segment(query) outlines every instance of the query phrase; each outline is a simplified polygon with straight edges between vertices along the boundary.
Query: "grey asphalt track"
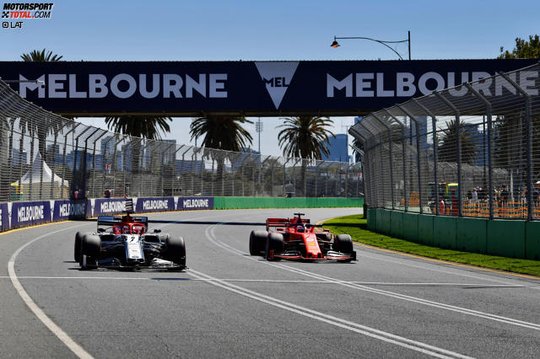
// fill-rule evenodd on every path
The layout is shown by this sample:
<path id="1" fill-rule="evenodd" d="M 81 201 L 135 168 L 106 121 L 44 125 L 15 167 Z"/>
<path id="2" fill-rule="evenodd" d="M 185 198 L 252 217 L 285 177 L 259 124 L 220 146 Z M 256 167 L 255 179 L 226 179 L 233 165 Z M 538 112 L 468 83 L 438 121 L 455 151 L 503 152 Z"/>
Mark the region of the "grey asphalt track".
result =
<path id="1" fill-rule="evenodd" d="M 0 358 L 67 358 L 87 355 L 97 358 L 413 358 L 425 357 L 448 358 L 538 358 L 540 354 L 540 281 L 532 279 L 442 263 L 356 246 L 358 261 L 349 264 L 331 263 L 268 262 L 259 257 L 249 257 L 248 242 L 250 230 L 264 228 L 264 218 L 271 216 L 292 216 L 293 210 L 237 210 L 164 213 L 150 215 L 151 227 L 185 237 L 189 270 L 182 272 L 145 271 L 125 272 L 108 270 L 80 271 L 73 259 L 74 232 L 95 230 L 95 222 L 66 222 L 10 232 L 0 236 Z M 303 209 L 307 217 L 316 220 L 355 213 L 358 209 Z M 51 331 L 24 301 L 24 293 L 37 307 L 37 311 L 53 322 L 58 330 Z M 73 350 L 69 340 L 82 351 Z"/>

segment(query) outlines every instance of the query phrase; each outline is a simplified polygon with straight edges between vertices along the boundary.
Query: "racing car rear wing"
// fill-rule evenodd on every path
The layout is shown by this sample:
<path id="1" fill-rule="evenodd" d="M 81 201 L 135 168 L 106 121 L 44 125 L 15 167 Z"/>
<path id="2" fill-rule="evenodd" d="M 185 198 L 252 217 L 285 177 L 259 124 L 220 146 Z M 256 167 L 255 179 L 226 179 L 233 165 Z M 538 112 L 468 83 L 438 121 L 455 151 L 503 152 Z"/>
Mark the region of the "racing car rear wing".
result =
<path id="1" fill-rule="evenodd" d="M 290 218 L 267 218 L 266 223 L 266 228 L 267 230 L 272 227 L 285 227 L 292 224 L 298 224 L 298 218 L 295 217 L 295 218 L 288 219 Z M 302 224 L 309 224 L 311 220 L 303 218 L 301 220 Z"/>
<path id="2" fill-rule="evenodd" d="M 111 226 L 115 224 L 119 224 L 123 222 L 123 217 L 117 216 L 98 216 L 97 223 L 98 226 L 102 225 Z M 130 217 L 129 221 L 133 223 L 141 223 L 147 226 L 148 222 L 148 217 L 146 216 L 134 216 Z"/>

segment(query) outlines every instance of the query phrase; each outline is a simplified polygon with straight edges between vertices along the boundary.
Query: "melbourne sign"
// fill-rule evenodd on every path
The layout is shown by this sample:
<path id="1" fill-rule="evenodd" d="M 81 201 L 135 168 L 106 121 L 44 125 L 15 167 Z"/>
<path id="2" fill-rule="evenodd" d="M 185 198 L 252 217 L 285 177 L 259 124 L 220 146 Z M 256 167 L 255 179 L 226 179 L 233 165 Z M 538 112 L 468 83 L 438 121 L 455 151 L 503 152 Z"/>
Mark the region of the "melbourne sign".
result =
<path id="1" fill-rule="evenodd" d="M 178 197 L 177 210 L 205 210 L 214 208 L 214 197 L 194 196 L 196 197 Z"/>
<path id="2" fill-rule="evenodd" d="M 481 81 L 500 72 L 507 72 L 535 64 L 537 60 L 494 60 L 424 60 L 402 61 L 313 61 L 207 62 L 52 62 L 46 63 L 0 62 L 0 77 L 8 82 L 23 97 L 53 112 L 64 114 L 89 115 L 131 113 L 155 113 L 187 116 L 210 112 L 240 113 L 247 115 L 275 115 L 318 114 L 322 115 L 359 114 L 390 106 L 406 100 L 471 81 Z M 539 77 L 538 71 L 529 71 L 514 80 L 527 91 Z M 485 90 L 492 84 L 484 84 L 484 88 L 478 88 L 487 96 L 500 96 L 506 92 L 516 92 L 512 86 L 501 82 L 494 92 Z M 454 95 L 461 96 L 467 89 L 456 89 Z"/>

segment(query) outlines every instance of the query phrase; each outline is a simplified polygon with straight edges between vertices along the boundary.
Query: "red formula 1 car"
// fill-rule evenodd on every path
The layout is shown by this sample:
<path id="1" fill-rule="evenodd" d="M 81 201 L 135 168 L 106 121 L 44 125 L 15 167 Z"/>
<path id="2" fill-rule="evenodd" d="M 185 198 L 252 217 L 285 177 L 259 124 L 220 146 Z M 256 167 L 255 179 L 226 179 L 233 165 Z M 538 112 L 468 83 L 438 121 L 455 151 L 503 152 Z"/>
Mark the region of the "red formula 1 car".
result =
<path id="1" fill-rule="evenodd" d="M 303 218 L 304 213 L 294 213 L 294 218 L 268 218 L 266 221 L 266 231 L 252 231 L 250 235 L 249 249 L 251 255 L 262 255 L 268 260 L 278 260 L 282 259 L 311 261 L 326 260 L 335 260 L 341 262 L 349 262 L 356 259 L 356 253 L 353 249 L 352 238 L 346 234 L 334 235 L 320 226 L 311 224 L 309 219 Z"/>

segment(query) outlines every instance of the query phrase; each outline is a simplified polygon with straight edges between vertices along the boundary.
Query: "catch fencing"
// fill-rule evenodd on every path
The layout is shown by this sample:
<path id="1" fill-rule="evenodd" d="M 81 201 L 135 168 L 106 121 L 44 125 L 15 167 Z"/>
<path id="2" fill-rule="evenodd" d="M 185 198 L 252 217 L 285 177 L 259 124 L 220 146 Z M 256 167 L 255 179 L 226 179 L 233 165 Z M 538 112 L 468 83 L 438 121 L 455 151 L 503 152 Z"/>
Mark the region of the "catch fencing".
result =
<path id="1" fill-rule="evenodd" d="M 366 183 L 366 203 L 370 207 L 438 215 L 472 217 L 525 219 L 530 220 L 540 218 L 540 100 L 539 96 L 540 80 L 540 63 L 516 71 L 489 76 L 448 89 L 436 91 L 431 94 L 369 114 L 348 131 L 358 140 L 358 150 L 362 157 Z M 468 74 L 454 74 L 462 77 Z"/>
<path id="2" fill-rule="evenodd" d="M 54 199 L 72 199 L 133 196 L 138 197 L 173 196 L 246 196 L 345 197 L 359 197 L 363 188 L 361 168 L 359 164 L 266 156 L 253 151 L 233 152 L 177 144 L 175 140 L 151 140 L 124 135 L 85 125 L 44 110 L 23 99 L 4 82 L 0 80 L 0 202 Z"/>

